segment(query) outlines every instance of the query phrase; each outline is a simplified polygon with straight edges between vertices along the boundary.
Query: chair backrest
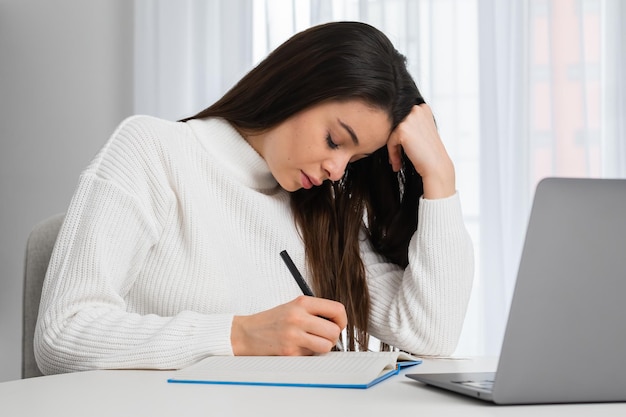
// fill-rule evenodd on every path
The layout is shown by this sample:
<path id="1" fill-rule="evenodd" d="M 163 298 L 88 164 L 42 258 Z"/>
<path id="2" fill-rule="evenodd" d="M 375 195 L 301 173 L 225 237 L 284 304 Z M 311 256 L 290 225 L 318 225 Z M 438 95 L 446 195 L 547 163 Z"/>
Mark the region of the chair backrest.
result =
<path id="1" fill-rule="evenodd" d="M 60 228 L 64 219 L 64 212 L 50 217 L 35 226 L 32 230 L 27 240 L 25 258 L 23 290 L 23 321 L 22 350 L 22 378 L 26 378 L 43 375 L 35 362 L 33 342 L 43 283 L 53 248 Z"/>

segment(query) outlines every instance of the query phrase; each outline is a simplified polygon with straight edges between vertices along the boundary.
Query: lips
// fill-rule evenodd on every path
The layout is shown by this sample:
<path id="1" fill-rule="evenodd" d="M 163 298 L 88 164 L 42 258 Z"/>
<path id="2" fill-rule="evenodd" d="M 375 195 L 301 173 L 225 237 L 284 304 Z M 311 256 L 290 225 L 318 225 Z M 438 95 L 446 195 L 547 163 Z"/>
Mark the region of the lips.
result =
<path id="1" fill-rule="evenodd" d="M 319 180 L 313 177 L 310 177 L 307 175 L 302 171 L 301 172 L 301 181 L 303 188 L 308 189 L 312 188 L 314 186 L 318 186 L 322 184 L 322 181 Z"/>
<path id="2" fill-rule="evenodd" d="M 322 181 L 316 178 L 312 177 L 308 177 L 313 185 L 316 186 L 320 186 L 322 183 Z"/>

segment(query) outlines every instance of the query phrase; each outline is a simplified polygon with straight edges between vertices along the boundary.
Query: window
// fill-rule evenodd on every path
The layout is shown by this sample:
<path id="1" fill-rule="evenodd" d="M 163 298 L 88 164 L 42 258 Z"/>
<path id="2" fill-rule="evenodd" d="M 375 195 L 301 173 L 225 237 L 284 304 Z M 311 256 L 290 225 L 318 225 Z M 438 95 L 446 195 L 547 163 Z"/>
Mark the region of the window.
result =
<path id="1" fill-rule="evenodd" d="M 231 0 L 207 2 L 177 2 L 136 0 L 136 112 L 174 119 L 193 114 L 221 96 L 237 79 L 289 36 L 312 25 L 335 20 L 356 20 L 370 23 L 386 33 L 399 51 L 406 55 L 409 68 L 427 102 L 432 106 L 444 142 L 454 162 L 467 227 L 474 241 L 476 265 L 474 289 L 457 354 L 498 353 L 515 280 L 525 228 L 536 183 L 545 176 L 626 177 L 626 70 L 626 32 L 621 28 L 626 17 L 626 4 L 617 0 L 524 0 L 509 2 L 490 0 Z"/>

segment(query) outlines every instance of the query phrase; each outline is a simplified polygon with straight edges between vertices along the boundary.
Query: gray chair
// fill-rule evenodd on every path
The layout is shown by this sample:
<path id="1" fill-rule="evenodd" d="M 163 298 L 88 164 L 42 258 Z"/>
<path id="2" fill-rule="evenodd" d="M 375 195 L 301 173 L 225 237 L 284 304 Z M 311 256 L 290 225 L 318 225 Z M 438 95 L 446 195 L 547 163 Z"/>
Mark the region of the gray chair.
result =
<path id="1" fill-rule="evenodd" d="M 22 378 L 28 378 L 42 375 L 35 361 L 33 340 L 38 313 L 43 283 L 52 251 L 65 215 L 61 213 L 50 217 L 35 226 L 29 235 L 26 246 L 23 289 L 23 309 L 22 362 Z"/>

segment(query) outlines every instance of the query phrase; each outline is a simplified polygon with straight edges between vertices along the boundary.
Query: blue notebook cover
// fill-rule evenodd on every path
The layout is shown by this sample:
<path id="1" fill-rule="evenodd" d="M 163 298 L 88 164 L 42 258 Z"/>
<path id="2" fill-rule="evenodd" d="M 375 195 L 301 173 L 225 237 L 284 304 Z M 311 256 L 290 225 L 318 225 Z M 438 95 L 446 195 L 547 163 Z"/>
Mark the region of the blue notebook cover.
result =
<path id="1" fill-rule="evenodd" d="M 168 383 L 207 384 L 280 386 L 307 387 L 347 388 L 366 389 L 399 373 L 401 369 L 421 363 L 420 359 L 402 352 L 330 352 L 323 355 L 290 357 L 270 356 L 251 356 L 245 357 L 217 356 L 209 357 L 189 367 L 176 371 L 172 377 L 168 379 Z"/>

